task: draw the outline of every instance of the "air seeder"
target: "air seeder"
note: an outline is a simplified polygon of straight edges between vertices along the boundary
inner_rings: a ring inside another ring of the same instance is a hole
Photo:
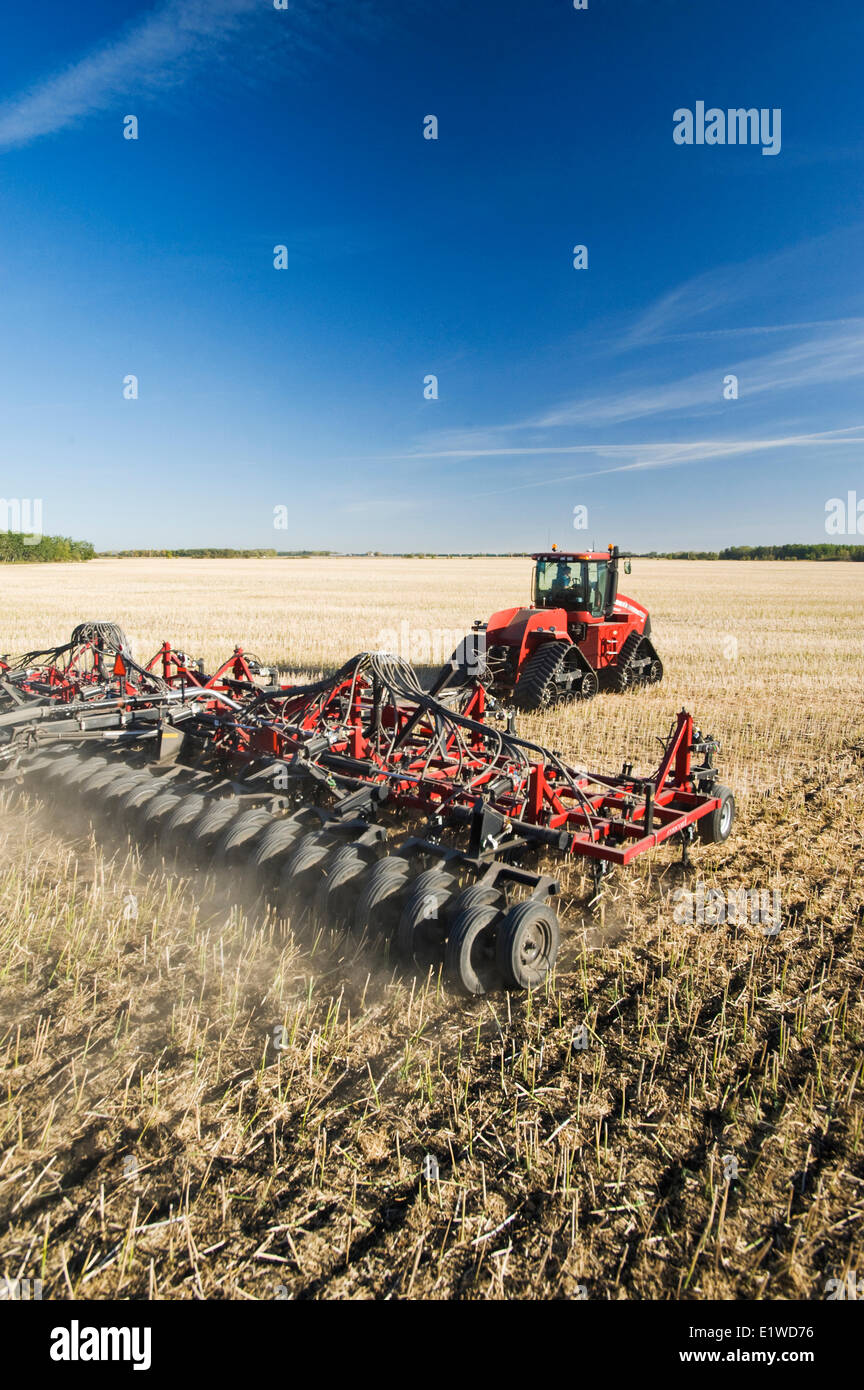
[[[727,839],[734,819],[733,793],[719,783],[712,758],[718,746],[683,709],[673,722],[656,769],[640,777],[626,761],[618,774],[595,773],[566,763],[559,755],[520,736],[480,679],[461,681],[457,662],[447,663],[428,692],[405,661],[382,652],[361,652],[321,681],[280,685],[274,671],[237,648],[212,676],[166,642],[145,666],[135,662],[123,633],[115,624],[93,623],[78,626],[69,644],[0,664],[0,761],[4,776],[61,805],[81,804],[96,822],[109,823],[167,855],[186,854],[201,866],[226,866],[250,894],[263,893],[294,924],[313,919],[382,940],[411,967],[438,970],[466,994],[539,986],[555,963],[559,944],[556,867],[579,857],[591,868],[595,896],[605,873],[674,838],[686,852],[696,833],[708,844]]]

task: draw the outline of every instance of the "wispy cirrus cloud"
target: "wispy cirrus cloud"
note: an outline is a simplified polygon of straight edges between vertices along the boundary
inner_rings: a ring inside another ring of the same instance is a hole
[[[729,370],[740,376],[747,399],[847,381],[864,375],[864,319],[855,319],[843,326],[836,326],[775,352],[747,357],[731,364]],[[653,382],[640,389],[619,391],[585,401],[567,402],[515,427],[546,429],[572,425],[608,425],[654,416],[686,413],[693,415],[715,408],[722,402],[719,386],[721,382],[716,367],[663,384]]]
[[[534,415],[505,424],[435,432],[406,455],[421,457],[472,457],[554,453],[558,451],[557,431],[570,428],[593,430],[651,420],[701,418],[727,408],[721,395],[725,371],[740,376],[741,405],[754,405],[786,394],[845,383],[864,376],[864,317],[820,325],[821,329],[779,350],[729,361],[721,371],[716,367],[669,380],[657,379],[656,371],[635,386],[630,373],[619,388],[564,401]],[[605,452],[605,448],[587,442],[561,448],[565,451]],[[719,439],[720,449],[725,451],[725,440]],[[693,457],[708,457],[703,451]]]
[[[260,0],[172,0],[66,68],[0,105],[0,150],[23,146],[37,138],[64,129],[78,120],[134,95],[149,95],[181,84],[206,63],[218,55],[220,50],[261,7]]]
[[[652,442],[625,446],[578,446],[551,452],[583,452],[620,458],[620,462],[602,468],[538,479],[534,475],[529,482],[518,483],[502,488],[485,489],[479,493],[465,495],[467,501],[476,496],[497,495],[554,486],[563,482],[580,481],[620,473],[639,472],[652,469],[674,467],[696,462],[700,463],[793,448],[864,445],[864,423],[846,429],[772,438],[692,441],[685,444]]]
[[[529,479],[499,487],[484,487],[482,491],[462,493],[464,500],[554,487],[566,483],[627,473],[753,456],[795,448],[864,446],[864,427],[863,423],[833,430],[765,437],[693,440],[689,441],[646,441],[627,443],[602,443],[531,447],[454,448],[412,452],[408,454],[385,456],[389,461],[428,461],[464,463],[468,460],[523,458],[533,461],[561,456],[571,456],[609,460],[603,467],[583,469],[574,472],[538,475],[533,467]],[[428,506],[430,498],[426,494],[396,503],[400,509],[409,510]],[[363,503],[363,510],[374,511],[379,503],[386,505],[388,499],[372,496]]]
[[[709,336],[725,331],[751,333],[788,331],[807,326],[781,322],[759,327],[724,329],[718,322],[728,311],[747,301],[779,299],[785,303],[790,286],[811,279],[815,267],[831,264],[845,251],[853,250],[860,241],[862,227],[854,225],[837,229],[770,253],[752,257],[742,262],[718,265],[681,283],[662,295],[637,315],[618,341],[619,350],[628,350],[688,337]]]
[[[774,425],[777,411],[788,429],[788,400],[794,392],[809,414],[808,425],[822,425],[819,414],[826,391],[859,381],[864,374],[864,316],[855,313],[861,301],[845,283],[832,289],[846,311],[842,316],[777,320],[770,307],[786,306],[788,284],[804,287],[805,311],[814,302],[813,267],[829,272],[840,251],[856,243],[862,229],[854,225],[736,265],[724,265],[677,285],[634,314],[629,325],[618,331],[603,384],[514,419],[432,432],[407,451],[404,457],[475,458],[586,452],[608,457],[608,448],[591,443],[592,432],[626,427],[636,422],[663,425],[723,416],[724,434],[730,408],[722,393],[728,373],[739,377],[738,419],[747,416],[749,431],[783,442],[799,442]],[[725,457],[731,452],[725,437],[707,442],[702,434],[689,454],[679,444],[671,454],[662,442],[635,446],[653,467]],[[615,370],[614,357],[621,351],[641,355],[644,365]],[[705,367],[693,372],[692,340],[700,341]],[[738,313],[749,304],[748,324],[728,322],[729,308]],[[573,445],[560,440],[564,430],[579,432]],[[807,441],[844,431],[799,436]],[[747,348],[729,352],[728,342],[738,341]],[[764,322],[758,322],[759,310],[767,311]],[[683,355],[676,345],[689,344]],[[824,313],[825,293],[818,298]]]
[[[824,319],[799,322],[791,322],[772,324],[744,325],[722,328],[708,328],[664,334],[664,341],[670,343],[699,340],[721,339],[735,337],[750,337],[787,335],[812,330],[843,327],[864,323],[860,317],[851,318]]]
[[[766,437],[697,439],[689,441],[647,441],[622,443],[604,442],[545,446],[541,445],[480,448],[475,446],[440,448],[386,456],[393,460],[446,460],[463,461],[467,458],[574,455],[589,455],[630,461],[598,472],[624,471],[628,469],[659,467],[790,447],[864,444],[864,422],[851,426],[833,430]],[[565,477],[595,476],[595,474],[565,475]],[[550,479],[550,483],[564,480],[560,477]]]

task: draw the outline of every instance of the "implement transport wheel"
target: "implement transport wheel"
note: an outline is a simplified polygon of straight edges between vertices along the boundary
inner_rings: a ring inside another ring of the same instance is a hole
[[[401,914],[413,867],[405,857],[392,855],[380,859],[372,868],[364,883],[362,892],[357,901],[352,920],[353,932],[359,936],[367,931],[371,937],[380,936],[388,940],[395,933]]]
[[[54,787],[59,789],[68,785],[70,778],[85,775],[92,765],[90,754],[82,750],[69,755],[56,761],[49,771]]]
[[[531,989],[542,983],[554,965],[559,949],[559,924],[557,915],[549,904],[532,898],[509,907],[499,924],[496,943],[496,959],[506,986],[511,989]]]
[[[478,905],[486,906],[494,904],[500,908],[502,904],[501,891],[493,885],[480,882],[471,884],[460,892],[449,906],[448,913],[451,920],[468,908]]]
[[[182,796],[168,822],[166,828],[169,833],[181,829],[195,820],[209,807],[213,804],[212,800],[202,793],[191,793]]]
[[[123,794],[134,786],[138,786],[152,780],[149,774],[138,769],[126,767],[122,776],[111,782],[104,793],[103,800],[107,803],[119,802]]]
[[[528,712],[545,709],[554,701],[558,690],[556,676],[563,663],[567,649],[563,642],[549,641],[537,648],[525,662],[515,688],[513,702],[516,708]]]
[[[443,961],[447,930],[446,905],[454,889],[456,881],[455,871],[443,865],[436,865],[418,876],[410,886],[397,930],[397,944],[400,956],[407,962],[425,969],[438,965]]]
[[[705,844],[721,843],[729,837],[735,817],[735,803],[733,793],[728,787],[719,784],[712,788],[711,795],[720,798],[720,804],[714,811],[700,819],[697,823],[700,838]]]
[[[500,988],[502,981],[496,958],[496,929],[501,915],[499,902],[485,903],[476,902],[452,916],[445,952],[445,972],[449,981],[467,995],[478,996]]]

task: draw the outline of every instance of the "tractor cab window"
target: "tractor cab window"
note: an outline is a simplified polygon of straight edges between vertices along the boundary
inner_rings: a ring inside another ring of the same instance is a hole
[[[579,609],[584,608],[583,565],[580,561],[567,561],[563,559],[539,560],[536,565],[533,598],[536,606],[549,608],[560,607]]]
[[[536,606],[547,608],[561,607],[576,611],[588,611],[594,616],[601,616],[605,610],[607,578],[607,563],[581,560],[545,559],[537,561],[535,572],[533,601]]]
[[[585,579],[587,598],[585,606],[595,617],[601,616],[605,612],[608,574],[608,564],[604,561],[599,562],[589,561],[585,563],[586,579]]]

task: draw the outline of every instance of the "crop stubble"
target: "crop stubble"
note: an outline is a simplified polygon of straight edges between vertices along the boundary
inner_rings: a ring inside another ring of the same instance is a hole
[[[0,1275],[43,1278],[45,1297],[277,1298],[700,1297],[824,1298],[826,1280],[864,1266],[864,1104],[862,1100],[862,792],[861,635],[864,565],[636,561],[626,588],[648,604],[667,674],[661,686],[521,720],[524,731],[598,771],[631,755],[647,771],[674,712],[684,704],[723,744],[718,764],[738,799],[739,821],[726,845],[696,848],[689,881],[668,848],[611,881],[600,918],[583,910],[587,884],[576,866],[562,873],[563,913],[570,923],[556,976],[539,994],[464,1002],[432,980],[415,979],[342,934],[295,935],[229,901],[229,884],[183,873],[64,822],[47,808],[6,795],[0,830],[0,1232]],[[400,560],[375,557],[334,561],[96,561],[88,565],[5,567],[1,651],[54,643],[85,617],[117,619],[140,658],[165,638],[210,662],[235,642],[286,668],[315,674],[394,630],[422,662],[436,640],[527,594],[524,560]],[[784,925],[774,938],[755,925],[676,923],[672,894],[699,879],[708,887],[780,890]],[[428,1154],[437,1160],[438,1178],[422,1176]]]

